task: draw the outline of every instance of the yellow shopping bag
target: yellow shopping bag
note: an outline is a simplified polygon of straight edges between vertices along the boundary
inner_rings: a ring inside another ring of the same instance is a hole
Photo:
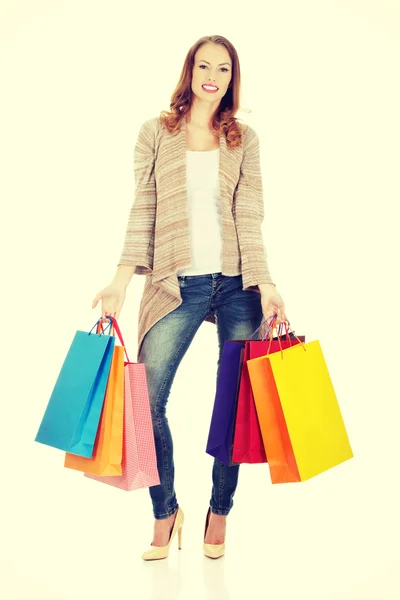
[[[268,457],[274,461],[267,442],[271,439],[271,450],[276,448],[277,466],[282,465],[287,470],[287,458],[292,452],[295,460],[291,470],[292,474],[291,478],[271,480],[275,483],[286,481],[304,481],[325,471],[353,457],[352,451],[335,392],[323,354],[319,340],[305,343],[300,343],[271,354],[249,360],[247,364],[258,411],[262,406],[260,424]],[[268,364],[263,368],[261,362],[265,360]],[[299,478],[295,477],[297,467]]]
[[[66,452],[64,467],[74,469],[96,475],[102,476],[121,475],[122,471],[123,429],[124,403],[124,357],[125,347],[115,345],[112,358],[102,411],[95,440],[92,458],[87,458]],[[111,335],[114,335],[114,327],[111,327]]]

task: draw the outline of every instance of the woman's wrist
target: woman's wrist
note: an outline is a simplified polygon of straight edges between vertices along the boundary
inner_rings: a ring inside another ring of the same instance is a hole
[[[258,285],[260,292],[266,291],[272,289],[272,288],[276,288],[276,286],[274,283],[270,282],[268,283],[258,284]]]
[[[119,264],[116,272],[112,281],[112,285],[117,285],[126,289],[135,271],[136,267],[135,265],[131,265]]]

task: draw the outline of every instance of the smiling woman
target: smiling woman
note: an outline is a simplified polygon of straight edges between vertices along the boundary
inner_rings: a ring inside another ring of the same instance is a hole
[[[210,119],[220,111],[222,101],[226,96],[232,81],[232,59],[228,47],[221,43],[208,42],[199,46],[192,56],[191,83],[191,90],[193,94],[190,111],[188,115],[188,122],[209,129],[210,127]],[[212,99],[211,104],[208,100],[207,96]],[[211,130],[216,129],[211,123]],[[220,134],[220,131],[214,133]]]
[[[224,132],[227,139],[228,148],[233,148],[241,146],[242,140],[242,130],[235,115],[239,109],[240,101],[240,67],[239,60],[236,50],[229,40],[221,36],[203,36],[190,49],[186,55],[178,83],[172,95],[170,104],[171,110],[160,112],[160,121],[167,130],[174,135],[180,129],[183,117],[189,125],[199,129],[205,130],[218,137]]]
[[[142,124],[135,148],[135,199],[130,212],[122,254],[111,288],[98,295],[106,298],[107,307],[121,309],[126,287],[134,273],[146,276],[139,312],[138,345],[138,362],[145,364],[160,484],[149,487],[155,520],[153,542],[142,558],[148,561],[167,557],[172,539],[178,534],[179,545],[184,516],[178,502],[174,486],[174,465],[172,439],[166,415],[167,400],[178,367],[203,321],[217,325],[219,348],[218,372],[225,340],[247,339],[274,310],[283,311],[283,301],[276,290],[269,272],[261,228],[264,210],[258,135],[250,126],[241,124],[235,115],[239,108],[240,68],[236,49],[223,36],[206,36],[197,41],[187,53],[179,81],[171,97],[170,109]],[[212,472],[212,486],[203,541],[203,553],[213,559],[224,555],[226,518],[231,509],[238,480],[239,463],[228,467],[215,457]],[[277,324],[284,314],[277,312]]]

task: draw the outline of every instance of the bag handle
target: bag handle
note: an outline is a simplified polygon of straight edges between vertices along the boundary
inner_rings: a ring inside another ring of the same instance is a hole
[[[277,315],[274,315],[272,323],[269,328],[267,335],[271,332],[271,335],[267,352],[267,356],[268,355],[270,350],[272,339],[273,341],[273,330],[277,328],[274,326],[274,322],[276,326],[276,323]],[[293,334],[302,346],[305,352],[306,350],[304,343],[298,338],[298,337],[295,333],[289,326],[289,321],[285,322],[284,321],[285,326],[286,334],[289,334],[289,329]],[[281,356],[283,359],[283,351],[281,343],[279,331],[278,334],[278,340],[281,352]],[[289,336],[289,341],[290,339],[290,334]]]
[[[271,330],[271,328],[274,329],[276,329],[270,324],[265,335],[262,339],[262,341],[265,341]],[[282,327],[285,324],[280,322],[278,332],[278,337],[279,337]],[[276,318],[277,318],[277,314],[271,316],[272,320],[273,319],[272,323],[273,323]],[[286,329],[286,333],[287,333],[287,329],[285,328]]]
[[[110,326],[111,327],[110,331],[110,335],[115,336],[114,328],[120,340],[121,344],[124,348],[125,354],[128,362],[130,363],[126,348],[117,321],[110,316],[105,317],[110,321],[104,330],[101,318],[98,320],[89,333],[90,334],[93,329],[97,324],[96,334],[104,334]]]
[[[112,326],[113,330],[115,327],[115,330],[120,340],[121,344],[124,348],[128,363],[129,362],[130,363],[125,344],[118,324],[115,318],[113,317],[106,317],[112,320]]]
[[[278,335],[278,341],[280,346],[281,352],[281,356],[282,354],[282,348],[281,344],[280,335],[281,326],[285,324],[285,334],[287,338],[289,341],[289,345],[291,348],[291,341],[290,337],[288,333],[288,329],[286,323],[286,322],[279,324]],[[273,330],[276,329],[273,325],[270,325],[264,339],[271,333],[270,341],[267,354],[269,353],[270,348],[273,337]]]
[[[271,334],[269,341],[268,349],[266,354],[268,355],[270,351],[272,340],[273,342],[273,331],[276,330],[276,326],[274,326],[274,324],[277,318],[277,314],[273,316],[272,324],[269,327],[268,332],[267,330],[267,335]],[[282,359],[283,357],[283,351],[280,336],[278,331],[278,341],[280,348],[281,354]]]
[[[112,322],[109,322],[105,329],[104,330],[103,325],[101,319],[97,322],[96,334],[104,334],[107,329],[110,328],[110,335],[114,335],[113,326]],[[100,330],[101,328],[101,332]]]
[[[253,337],[255,333],[257,333],[264,324],[268,321],[276,316],[277,315],[271,315],[271,316],[261,322],[260,326],[248,337],[249,340]],[[280,326],[281,328],[281,323]]]
[[[101,319],[99,319],[92,328],[89,332],[88,335],[92,335],[90,334],[97,325],[96,334],[100,333],[99,329],[100,329],[99,325],[100,327],[101,325],[101,331],[102,329],[101,334],[104,334],[110,326],[112,323],[112,321],[109,322],[104,330],[101,321]]]

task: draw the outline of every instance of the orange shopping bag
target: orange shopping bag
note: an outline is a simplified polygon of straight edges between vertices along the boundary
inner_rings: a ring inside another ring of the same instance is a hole
[[[123,363],[124,375],[124,399],[123,432],[122,472],[118,475],[110,476],[101,476],[85,472],[85,477],[127,491],[159,485],[160,479],[157,464],[157,459],[146,373],[146,367],[144,363],[136,363],[130,362],[127,354],[127,361]],[[117,321],[110,316],[123,346],[125,346]]]
[[[122,474],[123,419],[124,401],[124,346],[115,345],[113,353],[103,406],[95,440],[92,458],[87,458],[66,452],[64,467],[103,476],[108,475],[113,476]],[[112,326],[110,335],[114,335],[114,324]],[[97,334],[101,325],[99,320],[97,328]]]
[[[248,369],[264,444],[268,460],[272,483],[279,483],[304,481],[353,457],[352,450],[332,383],[319,340],[305,343],[301,343],[277,352],[247,361]]]

